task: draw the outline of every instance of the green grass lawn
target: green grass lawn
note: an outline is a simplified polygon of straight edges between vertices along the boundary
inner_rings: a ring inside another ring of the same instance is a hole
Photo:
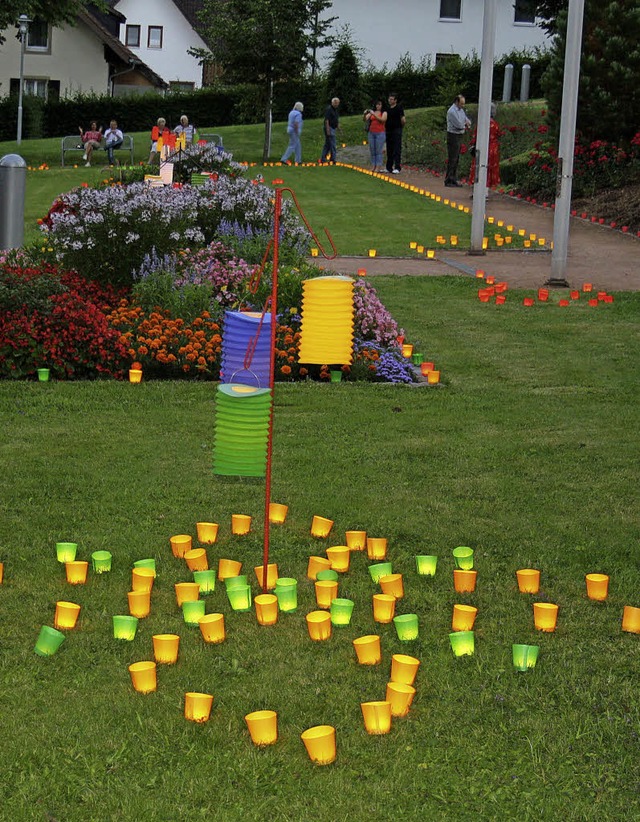
[[[207,612],[224,611],[229,639],[221,645],[205,646],[197,629],[183,626],[172,584],[189,578],[185,565],[171,556],[169,536],[194,532],[198,519],[220,522],[219,542],[208,551],[212,565],[222,556],[241,560],[250,576],[262,557],[263,480],[215,477],[211,472],[215,387],[197,383],[1,383],[0,559],[6,564],[0,599],[3,639],[0,645],[2,815],[5,819],[126,820],[230,819],[335,820],[632,819],[638,815],[640,795],[638,677],[640,638],[619,630],[623,605],[638,605],[637,436],[640,408],[637,378],[639,294],[618,295],[614,305],[522,308],[522,292],[510,293],[505,307],[479,304],[471,278],[376,278],[380,296],[413,341],[441,368],[445,386],[437,389],[355,384],[276,385],[273,498],[291,507],[286,525],[272,529],[271,553],[282,574],[299,579],[299,609],[272,628],[258,628],[253,614],[232,614],[220,584],[207,602]],[[315,607],[312,584],[304,577],[308,556],[340,543],[351,527],[388,538],[393,567],[404,575],[406,594],[397,611],[420,616],[420,640],[402,645],[391,626],[373,623],[366,555],[355,554],[339,593],[356,601],[353,623],[324,644],[309,641],[303,616]],[[408,652],[421,660],[414,706],[384,737],[366,735],[359,702],[383,698],[393,652]],[[111,615],[125,612],[131,563],[148,555],[158,559],[151,614],[132,643],[118,643],[111,636]],[[127,664],[152,657],[152,633],[175,632],[182,636],[179,663],[159,670],[159,691],[144,697],[132,691]],[[113,552],[113,572],[70,587],[54,555],[57,540],[76,540],[83,559],[99,548]],[[80,622],[53,659],[32,653],[40,625],[50,624],[59,598],[81,603]],[[457,600],[477,605],[476,654],[456,661],[449,647],[451,609]],[[303,729],[326,722],[337,727],[338,759],[326,768],[311,765],[298,735]],[[261,751],[250,743],[243,714],[264,707],[279,711],[280,740]],[[459,544],[475,548],[478,590],[461,598],[453,593],[451,550]],[[189,689],[215,694],[212,720],[200,727],[183,720],[183,698]],[[382,637],[383,663],[373,668],[357,667],[351,640],[375,632]],[[545,599],[561,606],[557,633],[541,635],[533,629],[532,600]],[[600,605],[585,598],[584,575],[590,571],[611,574],[610,600]],[[517,674],[510,663],[512,642],[541,645],[536,669]],[[540,597],[517,594],[515,570],[534,566],[543,572]],[[416,576],[414,555],[437,553],[439,570],[432,580]],[[308,531],[313,513],[336,521],[329,540],[312,540]],[[231,513],[252,514],[255,530],[245,539],[230,534]]]

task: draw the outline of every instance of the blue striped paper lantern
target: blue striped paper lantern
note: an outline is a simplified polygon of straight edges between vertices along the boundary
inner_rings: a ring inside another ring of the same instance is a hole
[[[228,383],[251,385],[255,387],[268,387],[270,382],[271,336],[271,312],[266,313],[256,312],[225,311],[221,352],[221,382]],[[248,369],[244,365],[248,345],[260,330],[252,359]]]

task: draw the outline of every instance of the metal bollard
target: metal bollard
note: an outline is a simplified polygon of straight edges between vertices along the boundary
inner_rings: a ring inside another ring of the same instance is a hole
[[[23,158],[16,154],[7,154],[0,159],[0,250],[22,247],[24,240],[24,213],[27,164]]]
[[[531,66],[528,64],[524,64],[522,67],[521,83],[520,92],[520,102],[527,102],[529,99],[530,82]]]
[[[513,64],[509,63],[505,65],[504,72],[502,102],[511,102],[514,68]]]

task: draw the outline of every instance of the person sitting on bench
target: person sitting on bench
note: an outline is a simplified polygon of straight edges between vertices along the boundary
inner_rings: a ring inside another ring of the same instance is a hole
[[[82,127],[79,127],[79,131],[81,136],[81,140],[84,148],[83,160],[85,160],[87,168],[91,166],[91,158],[94,148],[99,148],[102,140],[102,127],[98,129],[96,121],[91,121],[89,129],[84,133]]]
[[[114,150],[122,146],[124,139],[123,132],[118,127],[117,120],[113,119],[110,122],[110,127],[104,132],[105,142],[105,147],[108,154],[108,159],[109,165],[113,166],[115,163],[114,154]]]

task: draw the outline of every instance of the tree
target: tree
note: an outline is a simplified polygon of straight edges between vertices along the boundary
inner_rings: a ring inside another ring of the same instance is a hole
[[[209,46],[209,52],[191,51],[202,59],[212,59],[223,67],[225,78],[232,82],[256,83],[259,87],[265,114],[265,136],[263,159],[268,160],[270,145],[270,130],[273,88],[274,82],[301,77],[311,60],[309,49],[317,41],[326,42],[324,23],[319,16],[331,4],[327,0],[205,0],[200,16],[203,37]]]
[[[327,72],[326,87],[327,98],[339,97],[341,101],[341,111],[345,114],[361,113],[363,104],[362,97],[359,65],[357,56],[353,47],[350,42],[343,40],[333,53],[331,63]]]
[[[577,131],[588,140],[601,139],[626,142],[638,131],[637,113],[640,107],[640,9],[637,0],[586,0],[583,30],[583,43],[577,124]],[[550,123],[557,131],[561,111],[567,19],[567,12],[562,10],[557,19],[557,35],[554,42],[549,66],[543,81],[549,105]]]
[[[9,34],[16,25],[17,20],[20,15],[25,14],[31,19],[40,19],[54,24],[69,23],[74,23],[78,11],[89,4],[89,0],[57,0],[53,2],[49,0],[4,0],[0,5],[0,32],[4,32],[4,37],[0,34],[0,43]]]
[[[332,6],[332,0],[311,0],[309,4],[310,10],[311,22],[308,47],[310,55],[309,61],[311,72],[311,79],[314,80],[318,66],[317,57],[318,50],[332,45],[335,38],[328,33],[331,26],[338,18],[336,17],[322,18],[321,14]]]
[[[557,17],[562,10],[566,10],[568,5],[568,0],[540,0],[536,5],[536,15],[542,19],[541,27],[551,35],[555,34]]]

